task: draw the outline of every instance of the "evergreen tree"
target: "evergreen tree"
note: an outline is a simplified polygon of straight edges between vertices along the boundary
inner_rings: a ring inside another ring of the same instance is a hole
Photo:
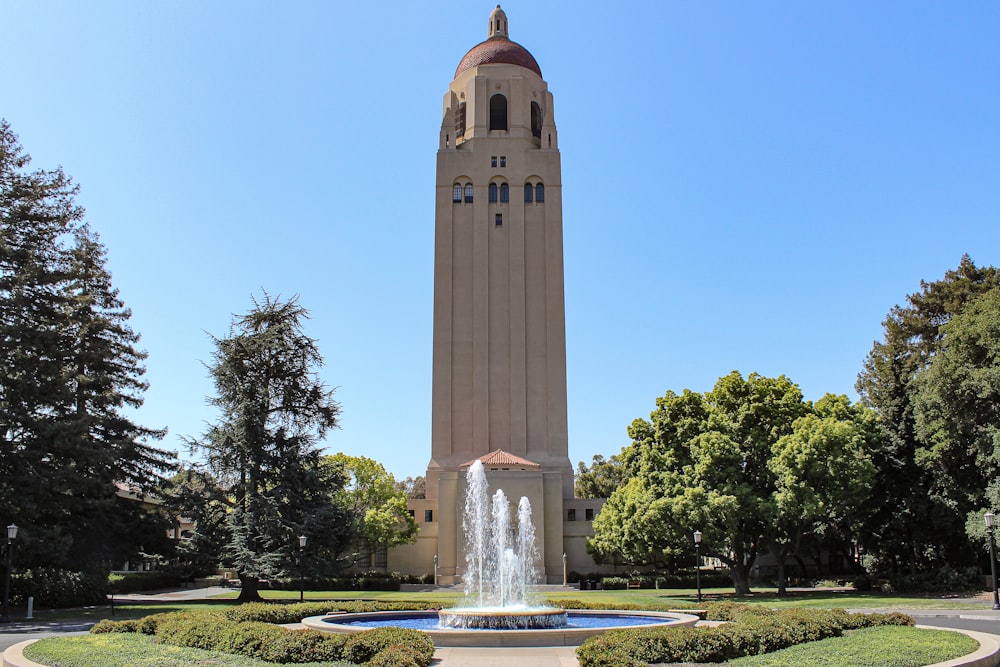
[[[33,563],[80,567],[107,567],[111,561],[132,556],[140,549],[133,539],[145,516],[138,503],[119,503],[117,483],[141,493],[150,491],[172,465],[172,455],[147,443],[163,437],[164,431],[139,427],[122,413],[142,405],[144,353],[134,349],[139,337],[128,326],[130,313],[118,297],[105,266],[105,252],[96,236],[82,222],[83,210],[74,202],[78,189],[61,170],[27,172],[30,161],[6,122],[0,122],[0,486],[0,513],[17,518],[24,537],[20,547]]]
[[[248,314],[234,318],[228,338],[214,338],[216,350],[210,370],[218,393],[209,401],[223,413],[219,421],[210,427],[202,440],[194,443],[206,450],[209,468],[226,493],[229,505],[226,517],[227,540],[223,548],[223,563],[235,569],[241,582],[240,601],[259,600],[259,579],[288,575],[298,548],[297,536],[307,534],[313,564],[336,553],[351,539],[348,516],[330,500],[345,482],[342,475],[321,465],[317,443],[329,429],[336,427],[340,408],[316,374],[323,361],[314,341],[303,334],[302,321],[309,315],[294,298],[286,302],[265,296]]]
[[[964,256],[956,269],[947,272],[940,281],[920,283],[921,290],[906,297],[906,305],[893,307],[884,322],[884,340],[875,342],[855,385],[862,402],[878,414],[883,431],[882,446],[871,453],[877,470],[873,496],[883,500],[874,505],[864,527],[864,540],[870,560],[868,568],[894,572],[905,571],[914,574],[920,569],[928,570],[946,564],[957,565],[970,562],[973,556],[964,537],[964,514],[961,499],[934,465],[923,465],[919,453],[923,447],[916,431],[914,408],[916,394],[915,377],[930,364],[942,347],[944,326],[963,311],[975,298],[1000,284],[1000,271],[992,267],[978,268],[968,256]]]

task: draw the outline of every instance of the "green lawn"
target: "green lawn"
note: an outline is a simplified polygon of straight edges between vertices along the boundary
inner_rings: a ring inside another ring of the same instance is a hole
[[[768,654],[744,657],[729,662],[732,667],[918,667],[948,660],[969,654],[978,649],[978,642],[964,634],[943,630],[929,630],[898,626],[869,628],[850,632],[841,637],[835,637],[795,646]]]
[[[944,596],[910,596],[876,593],[862,593],[820,589],[814,592],[794,593],[781,597],[777,596],[775,589],[759,588],[753,596],[741,597],[733,595],[731,588],[703,589],[703,604],[724,599],[766,605],[774,608],[793,607],[828,608],[929,609],[990,609],[991,603],[984,598],[981,603],[969,603],[967,599]],[[675,600],[679,607],[695,605],[696,591],[692,589],[643,589],[639,590],[576,591],[545,594],[547,599],[575,599],[613,604],[654,602],[658,605]],[[453,591],[419,592],[365,591],[306,591],[305,600],[350,599],[406,600],[425,600],[440,606],[454,606],[462,601],[462,593]],[[298,602],[298,591],[275,591],[265,590],[260,593],[265,599]],[[220,600],[235,599],[239,593],[234,591],[215,597]]]
[[[944,596],[905,596],[889,594],[828,591],[821,590],[778,597],[774,589],[760,589],[751,597],[739,598],[733,595],[731,589],[703,589],[705,603],[722,599],[737,600],[753,604],[764,604],[776,608],[791,607],[869,609],[989,609],[992,603],[985,598],[970,603],[967,599]],[[608,604],[643,603],[653,602],[657,605],[695,606],[696,592],[688,589],[644,590],[574,591],[546,595],[548,599],[571,599]],[[117,619],[136,618],[152,613],[204,608],[205,602],[179,603],[125,604],[116,600],[114,617],[107,606],[36,612],[39,621],[97,621],[107,618]],[[306,601],[347,599],[422,600],[441,607],[458,605],[462,599],[462,593],[453,591],[416,592],[354,591],[306,591]],[[264,599],[288,602],[298,602],[298,591],[260,591]],[[238,592],[230,592],[215,598],[213,604],[224,605],[236,599]],[[11,619],[21,621],[15,609]]]

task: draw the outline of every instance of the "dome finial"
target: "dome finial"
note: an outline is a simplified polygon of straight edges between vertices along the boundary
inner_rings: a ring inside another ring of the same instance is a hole
[[[488,38],[501,37],[509,39],[507,20],[506,15],[498,3],[495,9],[491,12],[489,20],[489,27]]]

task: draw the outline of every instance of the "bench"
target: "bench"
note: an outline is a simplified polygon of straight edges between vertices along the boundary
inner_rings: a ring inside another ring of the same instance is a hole
[[[628,589],[640,589],[642,583],[638,580],[628,580],[626,585]]]

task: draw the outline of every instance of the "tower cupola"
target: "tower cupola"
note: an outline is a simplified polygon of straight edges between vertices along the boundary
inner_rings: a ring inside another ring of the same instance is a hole
[[[490,20],[488,35],[490,38],[499,37],[509,38],[507,24],[507,18],[505,13],[498,4],[495,9],[491,12],[489,20]]]
[[[455,79],[464,72],[480,65],[497,64],[507,64],[518,65],[534,72],[541,78],[541,70],[536,60],[527,49],[509,38],[507,16],[498,4],[489,16],[488,38],[468,51],[459,64],[455,73]]]

